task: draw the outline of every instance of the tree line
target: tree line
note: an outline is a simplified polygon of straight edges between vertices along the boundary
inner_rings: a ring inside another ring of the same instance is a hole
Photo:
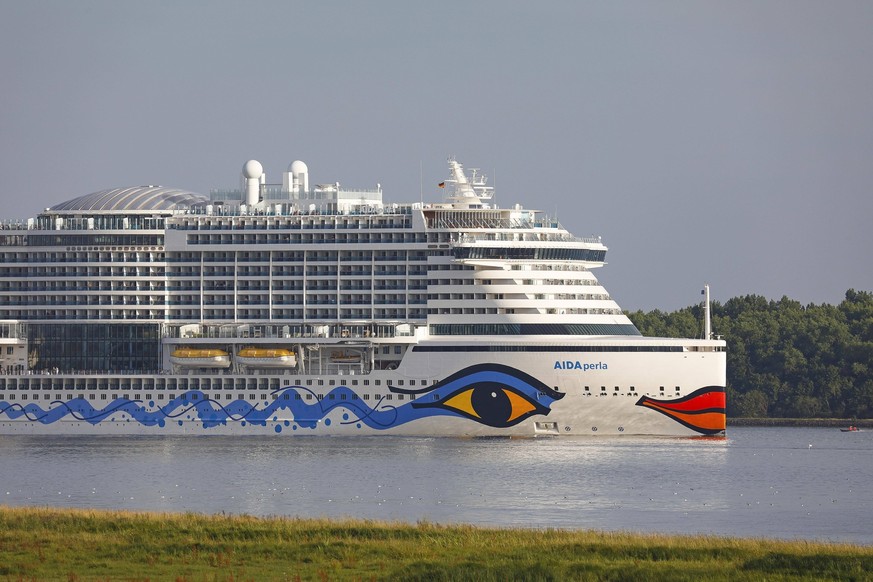
[[[840,305],[814,304],[804,305],[785,296],[776,302],[754,294],[733,298],[724,303],[712,302],[712,329],[727,342],[727,391],[728,415],[732,417],[837,418],[873,418],[873,293],[849,289]],[[628,312],[628,316],[645,336],[672,337],[702,337],[703,307],[698,305],[667,313],[659,310]]]

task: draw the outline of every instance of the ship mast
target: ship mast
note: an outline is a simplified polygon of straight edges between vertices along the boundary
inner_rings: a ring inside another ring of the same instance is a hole
[[[451,174],[450,178],[446,179],[443,184],[451,185],[450,193],[447,197],[447,201],[460,207],[475,208],[488,208],[487,202],[493,198],[493,187],[487,186],[487,177],[478,173],[478,169],[470,168],[472,176],[468,178],[462,165],[453,158],[448,159]]]

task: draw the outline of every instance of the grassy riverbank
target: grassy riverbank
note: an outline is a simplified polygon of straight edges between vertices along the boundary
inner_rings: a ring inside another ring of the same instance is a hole
[[[536,580],[590,579],[595,580],[866,580],[873,579],[873,548],[848,545],[575,531],[487,529],[468,526],[406,525],[374,522],[285,519],[261,519],[245,516],[216,516],[0,507],[0,580]]]

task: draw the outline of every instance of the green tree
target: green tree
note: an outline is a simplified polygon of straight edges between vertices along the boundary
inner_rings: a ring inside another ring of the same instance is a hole
[[[756,294],[733,298],[724,303],[712,302],[713,331],[726,340],[728,413],[734,416],[792,416],[873,417],[873,293],[849,289],[839,306],[810,304],[805,306],[787,297],[774,302]],[[700,306],[691,306],[672,312],[633,312],[628,315],[644,335],[659,337],[700,337]]]
[[[752,390],[744,394],[739,394],[738,403],[736,410],[736,416],[756,418],[767,417],[768,413],[769,402],[765,394],[758,390]]]

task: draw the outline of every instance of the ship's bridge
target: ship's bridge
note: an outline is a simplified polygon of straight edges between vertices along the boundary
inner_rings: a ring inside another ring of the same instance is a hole
[[[580,261],[588,263],[604,263],[606,249],[582,248],[571,246],[544,245],[540,246],[510,246],[458,245],[453,247],[453,254],[455,259],[465,261],[469,260],[502,261],[534,261],[538,262],[561,261]]]
[[[452,250],[455,259],[463,261],[534,261],[538,262],[561,261],[580,261],[593,264],[602,264],[605,260],[607,248],[601,241],[600,237],[577,238],[562,230],[557,232],[553,230],[544,232],[531,231],[525,232],[493,232],[483,233],[469,232],[461,234],[456,240]]]

